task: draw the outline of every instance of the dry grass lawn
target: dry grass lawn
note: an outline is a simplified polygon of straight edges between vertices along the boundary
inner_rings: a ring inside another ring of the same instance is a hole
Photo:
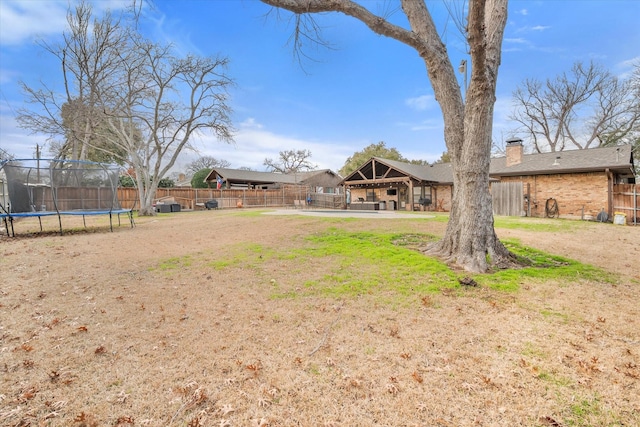
[[[614,283],[594,280],[560,281],[523,280],[518,291],[498,291],[483,287],[398,296],[388,290],[332,296],[311,292],[305,284],[335,272],[339,261],[333,257],[295,257],[296,252],[314,246],[307,237],[331,228],[356,232],[443,233],[445,222],[420,214],[408,219],[356,219],[262,214],[238,210],[183,213],[138,219],[136,228],[32,237],[23,235],[35,222],[15,224],[22,238],[0,238],[0,426],[597,426],[640,426],[640,228],[578,222],[559,227],[560,220],[548,220],[549,226],[497,228],[499,236],[520,239],[523,244],[592,264],[620,275]]]

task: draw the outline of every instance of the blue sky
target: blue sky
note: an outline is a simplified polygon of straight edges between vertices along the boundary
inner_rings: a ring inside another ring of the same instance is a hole
[[[410,159],[437,160],[445,149],[441,112],[434,98],[423,63],[416,52],[394,40],[375,35],[358,21],[336,14],[326,14],[317,18],[332,49],[309,49],[313,59],[300,64],[294,59],[288,39],[293,31],[288,12],[264,17],[272,8],[256,0],[154,0],[154,8],[145,10],[142,32],[155,41],[173,43],[179,53],[227,56],[230,60],[229,75],[237,82],[231,93],[234,125],[237,131],[234,144],[228,146],[204,134],[195,141],[200,154],[184,153],[176,170],[200,155],[209,155],[229,161],[234,168],[245,166],[262,171],[265,157],[276,158],[280,150],[307,149],[312,152],[312,160],[318,167],[339,170],[350,155],[373,143],[383,141]],[[640,0],[589,0],[541,1],[511,0],[498,84],[494,124],[494,141],[511,136],[516,126],[507,119],[512,110],[512,92],[527,78],[547,79],[569,70],[576,61],[597,61],[612,73],[624,77],[631,69],[631,62],[640,60]],[[14,113],[26,105],[19,87],[20,80],[37,87],[39,80],[61,89],[60,66],[34,40],[57,43],[66,24],[67,0],[0,0],[0,147],[18,157],[32,157],[37,144],[47,143],[44,135],[33,135],[17,126]],[[449,54],[455,67],[465,58],[465,48],[441,1],[432,0],[427,3],[446,38]],[[396,1],[361,0],[362,4],[378,14],[394,9]],[[119,7],[124,3],[119,0],[94,1],[96,10]],[[403,26],[401,10],[390,18]],[[465,77],[459,74],[461,86]]]

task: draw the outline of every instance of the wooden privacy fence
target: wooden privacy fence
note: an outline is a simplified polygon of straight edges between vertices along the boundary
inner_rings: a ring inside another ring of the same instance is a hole
[[[204,209],[205,202],[216,199],[219,208],[236,208],[240,202],[243,207],[301,207],[307,205],[307,197],[311,195],[311,207],[330,208],[342,208],[342,196],[333,194],[311,193],[309,186],[295,185],[288,185],[278,189],[205,189],[183,188],[159,188],[156,193],[155,200],[172,199],[184,209]],[[126,208],[133,207],[139,194],[135,188],[118,188],[118,198],[122,206]]]
[[[625,214],[627,224],[638,225],[640,224],[640,184],[614,184],[612,193],[613,199],[613,207],[614,213],[619,212]]]
[[[334,209],[341,209],[346,205],[345,195],[326,193],[315,193],[311,195],[311,207],[315,208]]]
[[[494,215],[515,216],[522,216],[524,213],[524,199],[523,182],[507,182],[501,183],[495,182],[491,184],[491,191],[493,210]]]

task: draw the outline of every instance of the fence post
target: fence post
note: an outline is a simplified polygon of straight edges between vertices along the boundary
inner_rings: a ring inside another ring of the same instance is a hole
[[[633,214],[634,216],[634,225],[637,225],[638,210],[637,201],[638,194],[637,191],[638,185],[636,184],[634,184],[633,189],[633,196],[634,204],[633,202],[634,208]]]

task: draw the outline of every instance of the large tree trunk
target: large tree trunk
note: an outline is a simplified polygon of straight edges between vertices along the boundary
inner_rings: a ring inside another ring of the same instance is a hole
[[[498,69],[500,62],[502,37],[506,20],[506,0],[472,0],[469,5],[468,36],[471,58],[471,80],[464,102],[444,43],[439,39],[434,39],[434,27],[424,3],[408,0],[403,2],[403,7],[414,32],[433,48],[420,53],[425,62],[431,83],[442,110],[445,127],[445,140],[451,159],[453,174],[453,190],[450,217],[444,237],[438,242],[428,248],[427,253],[438,256],[469,271],[484,272],[492,265],[509,266],[513,257],[495,235],[491,196],[489,190],[489,172],[491,149],[493,114]]]
[[[145,176],[146,170],[138,168],[136,171],[136,179],[138,187],[138,193],[140,205],[138,211],[138,216],[155,216],[157,213],[153,205],[154,200],[158,186],[157,180],[153,180],[147,173]]]
[[[429,253],[437,255],[467,270],[477,272],[486,271],[490,265],[502,264],[511,259],[511,255],[497,238],[494,230],[491,197],[489,193],[489,168],[491,149],[493,110],[501,48],[507,14],[507,0],[469,0],[469,13],[466,27],[472,67],[471,79],[466,101],[463,102],[456,75],[447,51],[424,0],[401,0],[402,8],[410,24],[410,31],[366,10],[366,2],[360,4],[350,0],[261,0],[266,3],[287,9],[300,15],[336,11],[360,20],[376,33],[393,38],[415,49],[425,63],[430,81],[443,113],[446,146],[451,157],[454,176],[451,214],[444,238],[429,249]],[[305,30],[299,26],[295,30],[300,32]]]
[[[464,132],[453,131],[447,139],[454,177],[453,182],[452,207],[448,224],[444,237],[438,242],[428,248],[427,253],[438,256],[469,271],[484,272],[491,266],[510,266],[514,258],[496,236],[494,229],[491,195],[489,191],[489,171],[493,109],[493,97],[479,96],[474,93],[469,93],[466,105],[467,110],[472,109],[475,114],[464,114]]]

